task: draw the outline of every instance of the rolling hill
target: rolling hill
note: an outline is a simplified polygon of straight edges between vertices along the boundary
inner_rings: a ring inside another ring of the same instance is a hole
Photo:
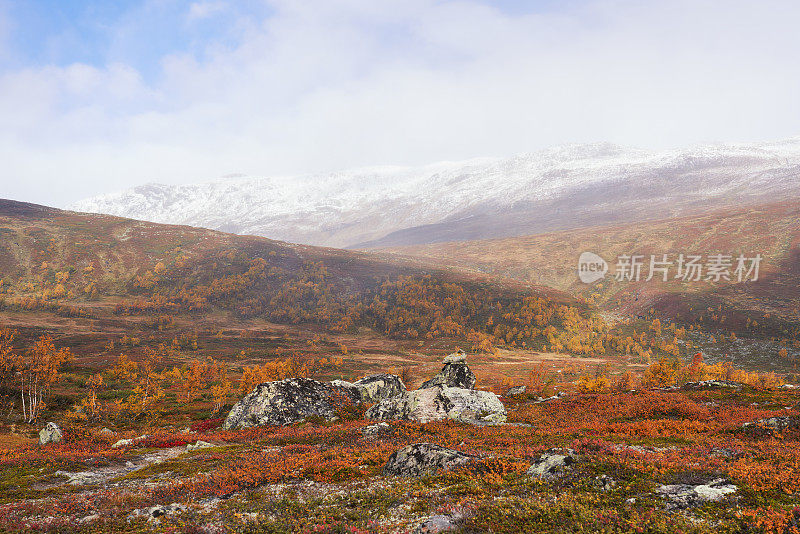
[[[487,277],[420,267],[416,262],[375,256],[367,253],[288,244],[254,236],[241,236],[191,227],[163,225],[103,215],[77,213],[11,201],[0,201],[0,308],[10,311],[42,311],[62,316],[117,321],[138,317],[148,324],[162,320],[171,325],[175,316],[185,316],[188,322],[200,326],[210,317],[223,317],[222,324],[251,320],[298,326],[329,332],[357,334],[362,328],[390,338],[428,340],[448,337],[456,342],[484,335],[490,314],[505,313],[508,319],[498,320],[494,328],[506,321],[521,321],[521,314],[536,309],[548,314],[547,322],[559,328],[565,316],[559,309],[586,316],[589,308],[560,292],[545,288],[531,289],[512,284],[497,284]]]
[[[462,272],[466,270],[527,283],[549,286],[585,299],[614,317],[635,317],[654,312],[662,318],[700,326],[708,330],[761,338],[784,337],[794,339],[800,338],[800,201],[785,201],[773,203],[712,211],[705,214],[626,224],[619,224],[501,239],[468,241],[373,249],[388,254],[423,260],[430,264]],[[676,262],[679,254],[702,256],[705,263],[712,254],[762,256],[758,281],[743,282],[675,280],[676,265],[665,283],[660,274],[647,282],[650,255],[660,258],[667,253],[669,261]],[[598,254],[609,263],[609,271],[604,279],[591,284],[581,282],[577,272],[579,255],[586,251]],[[645,263],[640,281],[615,280],[615,269],[619,255],[643,255]],[[763,352],[774,355],[777,350],[760,347]],[[736,346],[724,349],[733,354]]]
[[[704,291],[714,287],[718,290],[734,284],[690,283],[672,280],[666,284],[656,284],[657,280],[645,283],[617,283],[613,280],[616,257],[625,254],[655,255],[668,254],[675,260],[679,253],[708,255],[717,253],[753,255],[757,253],[763,256],[759,282],[745,286],[769,297],[771,301],[790,310],[788,303],[782,304],[781,297],[795,296],[800,268],[800,201],[787,201],[760,205],[710,211],[705,214],[627,224],[597,226],[566,231],[499,239],[439,243],[404,247],[369,248],[402,257],[423,259],[430,264],[493,275],[508,279],[543,285],[583,296],[596,293],[602,284],[600,303],[615,305],[622,303],[616,297],[638,292],[648,294],[654,291]],[[583,251],[596,252],[609,263],[610,272],[603,283],[585,284],[578,279],[578,258]]]

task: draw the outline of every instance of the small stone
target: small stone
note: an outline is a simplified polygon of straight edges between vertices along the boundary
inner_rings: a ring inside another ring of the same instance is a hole
[[[729,459],[733,459],[737,458],[740,454],[739,452],[731,449],[725,448],[713,448],[710,453],[710,455],[715,457]]]
[[[209,513],[216,509],[222,501],[222,499],[218,497],[210,497],[199,500],[199,504],[201,509],[203,513]]]
[[[456,353],[449,356],[444,359],[444,365],[441,371],[435,376],[429,380],[424,382],[420,388],[423,389],[443,386],[468,389],[473,389],[476,382],[476,377],[466,362],[466,355],[463,353]]]
[[[446,515],[434,515],[419,525],[413,530],[413,534],[433,534],[452,531],[458,528],[451,517]]]
[[[721,380],[704,380],[706,381],[692,382],[687,382],[680,387],[685,390],[717,389],[726,388],[741,389],[742,384],[737,382]]]
[[[555,448],[547,451],[536,460],[527,471],[528,475],[538,478],[550,478],[564,473],[568,467],[576,463],[577,459],[572,449],[561,449]]]
[[[99,514],[95,513],[95,514],[88,515],[78,520],[79,524],[85,524],[93,522],[100,518]]]
[[[419,443],[406,446],[392,454],[382,471],[386,475],[411,476],[433,473],[440,470],[449,470],[469,463],[474,459],[471,455],[429,443]]]
[[[60,470],[53,473],[57,476],[68,477],[67,483],[71,485],[79,486],[95,484],[102,480],[102,475],[89,471],[78,472],[72,473]]]
[[[187,507],[179,503],[174,503],[167,505],[158,505],[147,508],[137,509],[131,512],[128,517],[129,519],[141,517],[147,517],[149,522],[157,522],[160,517],[177,514],[186,511]]]
[[[527,388],[524,384],[519,386],[515,386],[508,389],[505,395],[506,397],[510,397],[522,395],[526,393]]]
[[[144,435],[134,438],[124,439],[119,440],[113,444],[112,443],[112,448],[116,449],[117,448],[127,447],[135,445],[136,443],[144,440],[148,438],[148,435]]]
[[[601,491],[605,492],[613,490],[617,486],[617,482],[611,477],[605,474],[603,474],[596,477],[593,482],[594,486]]]
[[[201,449],[214,447],[214,445],[204,441],[200,440],[193,444],[187,444],[186,448],[187,452],[190,452]]]
[[[450,364],[455,363],[466,362],[466,354],[462,351],[458,351],[447,356],[443,360],[443,364]]]
[[[63,437],[61,430],[57,424],[53,422],[48,422],[44,428],[39,432],[39,445],[46,445],[52,443],[57,443],[62,441]]]
[[[390,425],[385,422],[381,422],[376,424],[366,426],[362,428],[362,436],[365,438],[372,438],[377,436],[382,433],[390,431]]]

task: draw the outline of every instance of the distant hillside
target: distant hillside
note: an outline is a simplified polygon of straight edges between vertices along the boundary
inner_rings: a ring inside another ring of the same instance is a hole
[[[374,168],[311,176],[227,179],[215,182],[175,186],[148,184],[127,191],[102,195],[76,203],[73,209],[176,224],[185,224],[300,243],[340,247],[381,247],[517,236],[600,225],[625,223],[702,213],[709,209],[800,197],[800,137],[780,142],[742,145],[708,146],[654,153],[605,143],[565,146],[505,159],[493,158],[436,164],[417,168]]]
[[[665,219],[657,221],[604,226],[511,238],[384,248],[383,252],[425,260],[431,264],[483,273],[520,281],[545,285],[587,298],[608,311],[636,314],[655,307],[671,315],[711,321],[712,316],[725,317],[728,326],[738,330],[747,320],[740,312],[767,318],[765,323],[780,319],[782,324],[800,324],[800,201],[788,201],[751,207],[723,209],[701,215]],[[708,255],[716,253],[752,256],[759,252],[763,257],[759,281],[745,284],[671,281],[665,283],[655,280],[634,283],[613,280],[616,258],[623,254],[642,254],[649,261],[650,255],[668,254],[674,262],[679,253]],[[598,254],[608,262],[610,271],[603,281],[588,285],[581,282],[577,274],[578,257],[586,250]],[[707,312],[709,306],[722,309],[714,313]]]
[[[68,272],[67,286],[74,289],[82,282],[93,283],[102,294],[125,296],[135,291],[135,278],[153,270],[160,261],[166,268],[177,265],[202,264],[221,252],[246,254],[255,257],[271,258],[271,263],[288,271],[300,270],[303,263],[324,261],[335,276],[357,283],[369,279],[422,273],[399,262],[378,261],[368,254],[290,244],[254,236],[242,236],[194,227],[165,225],[105,215],[70,212],[43,206],[0,199],[0,274],[7,282],[45,284],[54,271]],[[217,263],[217,274],[224,274],[226,265]]]
[[[141,315],[167,321],[172,314],[196,314],[200,316],[222,310],[240,318],[257,317],[277,323],[317,325],[334,332],[355,332],[363,326],[393,337],[410,338],[454,337],[479,343],[485,334],[514,327],[520,338],[532,342],[548,324],[557,329],[584,319],[587,307],[556,291],[523,289],[492,283],[485,278],[416,267],[413,262],[382,259],[366,253],[293,245],[252,236],[240,236],[190,227],[162,225],[103,215],[83,214],[10,201],[0,201],[0,306],[14,310],[49,310],[67,316],[91,316],[97,308],[112,306],[118,315]],[[541,315],[536,328],[526,316]]]

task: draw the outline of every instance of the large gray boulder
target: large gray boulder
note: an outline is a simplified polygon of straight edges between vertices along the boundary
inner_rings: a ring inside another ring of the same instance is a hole
[[[423,423],[440,420],[449,419],[475,424],[503,423],[506,419],[506,410],[499,398],[492,392],[442,386],[408,392],[405,396],[384,400],[367,410],[366,417],[377,420],[410,420]]]
[[[232,408],[223,425],[224,429],[245,428],[262,425],[273,425],[278,426],[291,424],[313,416],[331,419],[336,416],[337,409],[343,402],[361,403],[361,396],[356,388],[320,382],[305,378],[291,378],[282,380],[260,384]]]
[[[408,397],[413,395],[416,392],[410,392],[406,395],[390,399],[383,400],[371,407],[365,412],[365,418],[375,420],[401,420],[408,419]]]
[[[473,456],[434,444],[428,443],[419,443],[406,446],[392,454],[383,470],[384,475],[417,476],[424,474],[434,473],[441,470],[448,470],[468,464],[473,460]]]
[[[57,424],[53,422],[48,422],[44,428],[39,432],[39,445],[46,445],[52,443],[57,443],[63,440],[63,436],[61,430]]]
[[[476,382],[476,377],[466,362],[466,355],[462,352],[457,352],[446,357],[443,361],[444,365],[441,371],[431,379],[423,383],[420,389],[432,388],[442,386],[456,388],[473,389]]]
[[[371,403],[378,402],[382,400],[401,396],[407,392],[406,387],[398,376],[386,373],[364,377],[353,383],[340,380],[335,380],[330,383],[336,386],[354,388],[358,393],[362,402]]]

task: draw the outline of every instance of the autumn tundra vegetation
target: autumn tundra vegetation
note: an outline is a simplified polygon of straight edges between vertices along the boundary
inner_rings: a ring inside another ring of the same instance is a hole
[[[650,307],[619,315],[569,293],[377,255],[290,245],[265,239],[66,212],[6,201],[0,209],[0,530],[12,532],[751,532],[800,532],[800,414],[794,362],[800,326],[760,311],[735,322],[718,320],[730,314],[724,307],[687,304],[698,316],[677,316]],[[723,357],[727,348],[769,349],[756,366]]]

